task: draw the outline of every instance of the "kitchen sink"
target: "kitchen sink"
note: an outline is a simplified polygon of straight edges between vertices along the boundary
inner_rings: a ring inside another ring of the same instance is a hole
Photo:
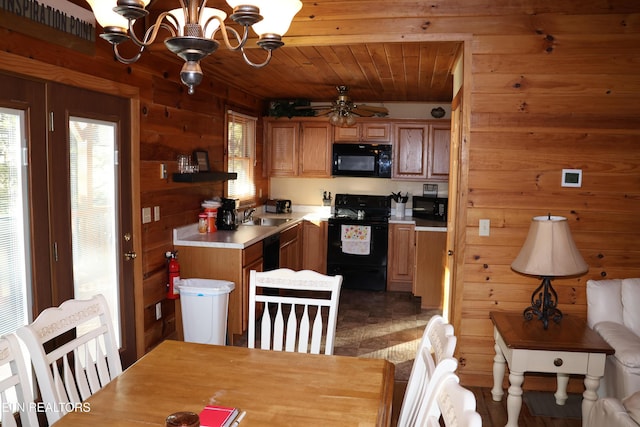
[[[279,226],[283,224],[292,220],[292,218],[281,218],[259,217],[254,217],[253,220],[246,221],[241,223],[241,225],[254,226]]]

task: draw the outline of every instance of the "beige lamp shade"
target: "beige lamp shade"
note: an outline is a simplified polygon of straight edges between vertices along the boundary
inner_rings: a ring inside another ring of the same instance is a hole
[[[568,224],[567,218],[559,216],[539,216],[533,218],[526,240],[519,254],[511,265],[512,269],[523,274],[551,277],[569,276],[581,274],[588,270],[588,266],[582,257],[573,240]]]

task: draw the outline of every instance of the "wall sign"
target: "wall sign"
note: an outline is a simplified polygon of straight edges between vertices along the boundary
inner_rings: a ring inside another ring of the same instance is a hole
[[[84,8],[65,0],[0,0],[0,26],[43,40],[86,52],[88,44],[92,54],[96,36],[96,22],[92,11]]]

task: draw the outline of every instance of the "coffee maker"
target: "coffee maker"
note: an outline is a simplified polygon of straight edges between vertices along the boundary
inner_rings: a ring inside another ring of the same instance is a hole
[[[218,209],[217,217],[216,222],[216,226],[218,230],[236,230],[238,226],[237,219],[237,209],[238,199],[233,199],[221,198],[221,205]]]

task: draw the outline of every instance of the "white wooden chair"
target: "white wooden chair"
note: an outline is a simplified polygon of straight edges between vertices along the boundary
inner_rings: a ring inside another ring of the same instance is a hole
[[[251,271],[249,285],[249,305],[248,348],[256,348],[256,311],[262,310],[262,318],[260,324],[260,349],[321,354],[324,336],[324,354],[333,355],[339,297],[343,276],[328,276],[310,270],[296,271],[282,268],[266,272]]]
[[[416,419],[420,402],[429,397],[431,390],[429,384],[436,371],[436,367],[445,360],[449,359],[453,360],[453,366],[450,360],[439,370],[448,370],[455,371],[458,362],[452,358],[457,341],[452,325],[448,324],[442,316],[436,314],[429,321],[424,331],[408,381],[398,421],[398,427],[416,426]]]
[[[57,307],[45,309],[31,324],[18,329],[17,334],[25,343],[30,353],[35,373],[44,404],[57,409],[46,411],[47,419],[50,425],[54,423],[66,413],[70,408],[79,407],[82,402],[123,372],[108,306],[104,296],[98,295],[88,300],[69,300]],[[46,343],[70,331],[74,338],[53,349]]]
[[[16,427],[16,423],[14,417],[14,411],[19,413],[22,427],[38,427],[38,420],[36,415],[32,389],[20,345],[14,334],[8,334],[0,338],[0,424],[4,427]]]
[[[446,372],[433,380],[434,385],[432,398],[427,400],[423,401],[418,410],[417,425],[420,426],[437,427],[441,426],[440,420],[441,416],[445,427],[482,427],[482,418],[476,410],[476,402],[475,395],[469,390],[459,384],[459,377],[453,372]]]

